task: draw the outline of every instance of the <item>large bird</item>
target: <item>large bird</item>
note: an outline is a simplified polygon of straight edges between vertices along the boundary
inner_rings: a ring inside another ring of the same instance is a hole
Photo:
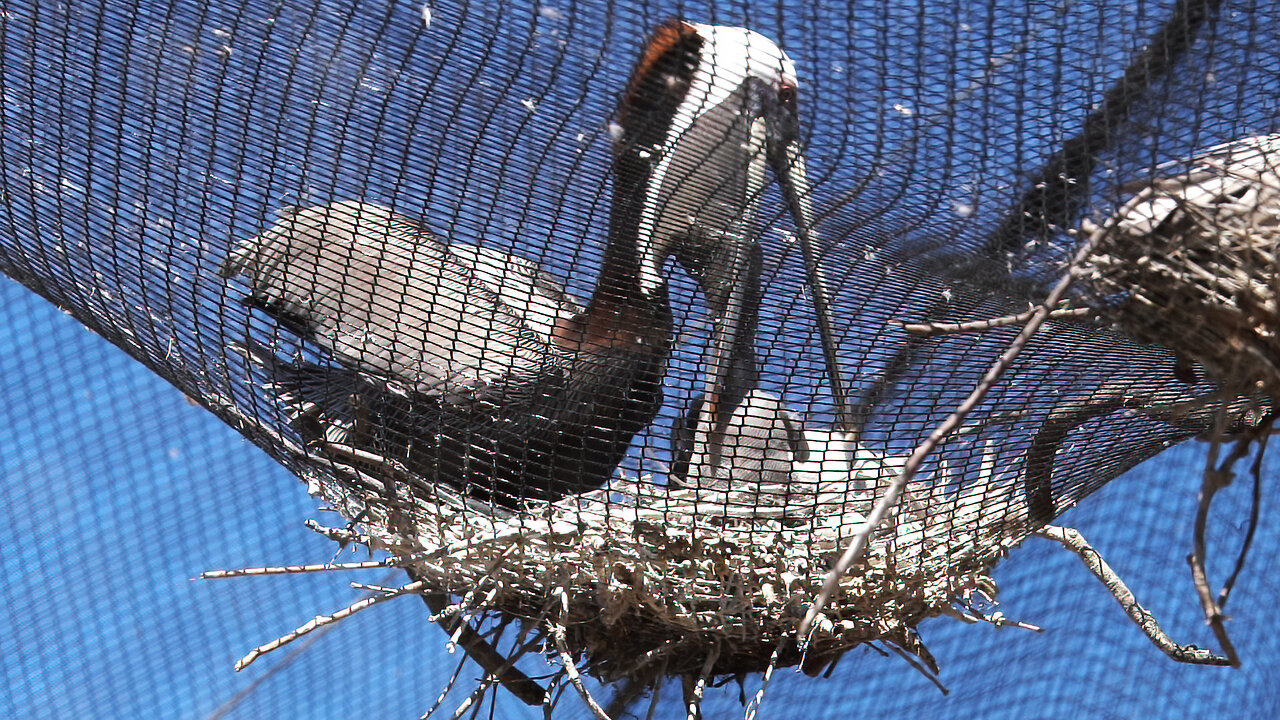
[[[1143,342],[1166,347],[1175,352],[1174,376],[1189,384],[1205,378],[1219,384],[1225,394],[1217,398],[1199,397],[1126,377],[1104,383],[1087,397],[1066,399],[1045,419],[1028,452],[1025,493],[1031,523],[1048,524],[1063,508],[1052,481],[1054,459],[1072,429],[1121,408],[1201,434],[1213,428],[1217,413],[1225,413],[1229,422],[1221,428],[1229,434],[1248,432],[1253,426],[1245,407],[1271,405],[1260,414],[1267,417],[1280,402],[1280,285],[1276,285],[1280,253],[1280,133],[1234,139],[1156,168],[1151,177],[1120,188],[1129,198],[1101,222],[1083,221],[1081,234],[1089,239],[1089,253],[1075,275],[1086,288],[1086,300],[1124,332]]]
[[[671,323],[665,265],[672,255],[701,282],[718,337],[737,333],[733,281],[741,269],[741,238],[751,235],[770,167],[802,234],[809,230],[808,189],[800,150],[794,64],[772,41],[751,30],[671,21],[659,27],[648,42],[622,97],[614,126],[613,195],[607,248],[593,296],[584,308],[529,261],[490,250],[443,242],[415,219],[376,205],[351,201],[287,211],[270,229],[235,245],[220,272],[248,279],[248,304],[263,309],[327,356],[321,359],[283,356],[282,350],[246,343],[295,428],[316,453],[385,475],[389,467],[431,487],[450,486],[471,500],[514,509],[527,500],[553,500],[607,483],[635,434],[653,419],[661,403],[661,383],[670,350]]]

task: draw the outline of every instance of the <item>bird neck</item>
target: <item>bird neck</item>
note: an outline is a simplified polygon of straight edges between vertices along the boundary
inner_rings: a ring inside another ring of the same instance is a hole
[[[661,266],[667,258],[655,256],[664,253],[651,231],[642,237],[641,228],[649,196],[648,187],[654,179],[655,162],[639,148],[639,143],[629,143],[616,153],[612,167],[613,191],[609,230],[609,239],[595,295],[603,300],[611,299],[645,301],[666,293],[664,287],[646,292],[641,279],[641,267],[646,264]]]
[[[639,237],[640,218],[645,195],[644,186],[649,171],[646,163],[626,163],[616,158],[613,208],[611,213],[609,241],[594,292],[586,310],[578,316],[561,322],[554,333],[558,344],[566,350],[596,352],[623,351],[641,351],[660,348],[669,344],[671,318],[665,281],[656,288],[641,288],[640,272],[642,248],[652,247]]]
[[[569,322],[567,329],[557,331],[557,337],[564,347],[612,348],[669,345],[670,318],[665,277],[646,285],[642,280],[642,268],[661,268],[668,252],[653,228],[641,233],[646,204],[651,201],[648,191],[660,159],[658,149],[664,146],[698,64],[702,40],[693,25],[674,20],[661,26],[652,39],[626,88],[616,116],[612,168],[613,191],[608,244],[596,288],[585,313]]]

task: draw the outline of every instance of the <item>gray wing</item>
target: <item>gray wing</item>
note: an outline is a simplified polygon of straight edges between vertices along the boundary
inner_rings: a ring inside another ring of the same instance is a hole
[[[237,243],[219,271],[225,279],[242,274],[249,282],[253,302],[302,326],[305,333],[344,362],[357,369],[394,380],[409,390],[441,395],[468,394],[508,376],[535,371],[554,352],[549,333],[558,318],[575,314],[582,309],[559,287],[528,261],[481,248],[443,245],[413,219],[377,205],[346,200],[328,205],[283,211],[278,222],[260,234]]]
[[[1117,211],[1109,225],[1127,234],[1147,235],[1181,209],[1210,213],[1224,207],[1251,212],[1261,207],[1274,223],[1280,208],[1266,206],[1273,202],[1280,187],[1280,133],[1240,139],[1209,148],[1191,159],[1161,166],[1158,170],[1169,173],[1148,184],[1129,185],[1126,189],[1137,193]]]

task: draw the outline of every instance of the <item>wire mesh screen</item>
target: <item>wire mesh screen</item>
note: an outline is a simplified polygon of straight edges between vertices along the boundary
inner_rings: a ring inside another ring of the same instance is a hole
[[[2,10],[0,269],[19,283],[4,287],[5,524],[13,545],[3,586],[11,620],[0,635],[10,715],[309,715],[538,712],[672,714],[900,712],[1127,715],[1158,711],[1171,692],[1202,708],[1248,696],[1243,714],[1273,714],[1270,463],[1263,455],[1277,394],[1275,273],[1280,75],[1273,6],[1193,1],[1122,6],[1099,3],[656,5],[122,3],[10,5]],[[1183,557],[1192,551],[1214,585],[1230,574],[1232,670],[1174,664],[1123,617],[1160,620],[1179,659],[1211,659],[1224,639],[1221,617],[1209,630]],[[960,426],[924,455],[920,443],[963,404],[1024,327],[1026,343]],[[187,582],[207,569],[362,561],[360,571]],[[867,546],[811,615],[828,570],[853,541]],[[234,659],[278,636],[292,642],[236,677]],[[1105,587],[1059,546],[1025,539],[1038,532],[1076,549]]]

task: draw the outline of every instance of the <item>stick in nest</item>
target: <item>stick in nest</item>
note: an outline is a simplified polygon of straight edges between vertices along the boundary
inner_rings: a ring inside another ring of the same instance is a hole
[[[1230,664],[1234,667],[1240,667],[1240,660],[1226,629],[1223,607],[1247,554],[1258,521],[1258,508],[1257,499],[1261,457],[1274,420],[1274,415],[1267,417],[1253,433],[1238,439],[1233,450],[1219,467],[1217,461],[1226,422],[1226,412],[1220,412],[1214,431],[1214,437],[1203,473],[1202,487],[1199,495],[1193,534],[1193,549],[1187,559],[1192,575],[1194,585],[1208,623],[1222,647]],[[1237,461],[1244,457],[1255,440],[1259,442],[1258,458],[1253,467],[1255,482],[1254,501],[1247,533],[1234,569],[1215,601],[1211,589],[1206,566],[1206,545],[1205,540],[1209,510],[1216,492],[1229,485],[1233,478],[1232,468]]]

